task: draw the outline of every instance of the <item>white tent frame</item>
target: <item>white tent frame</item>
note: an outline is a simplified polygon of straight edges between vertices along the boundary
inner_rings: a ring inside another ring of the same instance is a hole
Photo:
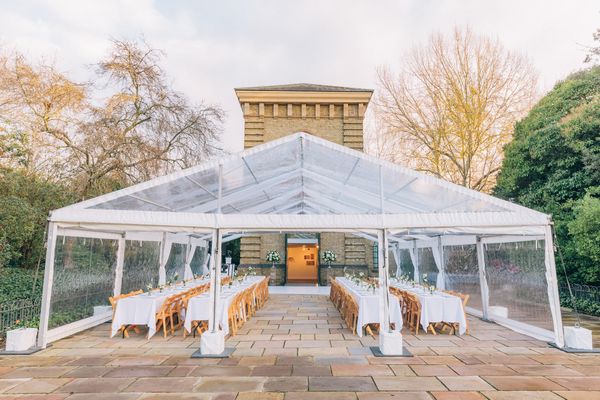
[[[408,248],[416,254],[417,248],[430,247],[441,261],[444,244],[465,241],[477,244],[481,281],[482,299],[488,299],[482,245],[489,240],[511,241],[516,239],[531,240],[543,237],[546,248],[546,276],[554,329],[550,338],[547,331],[509,321],[497,321],[534,336],[552,339],[560,347],[564,346],[550,219],[548,215],[426,175],[304,133],[297,133],[230,156],[202,164],[54,211],[49,218],[45,275],[38,345],[44,348],[48,342],[105,321],[110,316],[94,317],[48,331],[56,240],[57,236],[102,237],[118,240],[117,261],[117,280],[121,278],[125,238],[134,237],[161,242],[161,281],[164,281],[164,265],[172,242],[193,246],[206,246],[206,239],[211,236],[210,268],[213,283],[219,282],[221,258],[219,254],[225,235],[264,231],[351,232],[377,240],[379,252],[379,276],[383,294],[388,292],[388,242],[393,243],[392,249]],[[453,204],[433,209],[426,209],[404,197],[398,198],[415,181],[465,197],[460,202],[475,200],[496,208],[492,211],[443,211],[458,204]],[[178,210],[137,194],[141,191],[184,178],[210,194],[211,200],[186,209]],[[288,144],[300,143],[299,167],[264,180],[259,179],[247,161],[248,157]],[[337,180],[312,171],[304,165],[304,149],[308,143],[357,159],[344,180]],[[224,166],[240,160],[253,177],[253,183],[223,194]],[[378,167],[378,193],[349,184],[359,161]],[[93,207],[126,196],[156,206],[161,210],[100,209]],[[218,170],[218,189],[216,194],[192,179],[192,174],[210,170]],[[388,173],[405,176],[410,179],[392,193],[385,194],[384,170]],[[303,185],[296,191],[272,197],[267,193],[279,185],[299,178]],[[381,312],[381,328],[389,332],[389,303],[385,295]],[[268,200],[245,208],[237,202],[265,194]],[[211,288],[211,304],[215,312],[219,299],[219,284]],[[339,193],[334,196],[323,195],[318,188],[320,184],[334,188]],[[218,328],[212,314],[208,329],[214,333]],[[236,213],[223,213],[224,206],[233,209]],[[484,301],[483,318],[490,317]],[[116,281],[114,293],[120,293],[120,285]],[[318,185],[316,189],[305,187],[308,183]],[[440,263],[438,267],[443,278],[443,267]]]

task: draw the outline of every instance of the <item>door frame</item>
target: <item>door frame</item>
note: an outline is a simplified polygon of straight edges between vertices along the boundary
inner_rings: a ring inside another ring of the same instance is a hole
[[[284,246],[285,250],[284,267],[284,280],[283,285],[287,285],[288,281],[288,242],[289,234],[285,232],[284,237]],[[320,243],[321,235],[320,237],[320,232],[316,232],[315,234],[317,250],[317,274],[316,281],[318,285],[320,281],[320,272],[321,268],[320,257],[321,248]],[[301,231],[297,233],[302,233]]]

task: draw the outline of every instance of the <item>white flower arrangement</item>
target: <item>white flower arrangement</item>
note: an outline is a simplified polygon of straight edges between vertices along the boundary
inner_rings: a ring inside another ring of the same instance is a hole
[[[370,279],[366,281],[367,288],[373,292],[374,293],[379,286],[377,281],[373,280],[374,279]]]
[[[249,266],[246,270],[246,274],[249,276],[255,276],[257,273],[255,268],[251,266]]]
[[[325,250],[323,253],[322,257],[323,261],[324,261],[330,264],[331,263],[336,261],[337,259],[337,254],[330,250]]]
[[[281,257],[279,253],[275,250],[271,250],[267,253],[266,257],[266,261],[274,263],[277,263],[281,261]]]

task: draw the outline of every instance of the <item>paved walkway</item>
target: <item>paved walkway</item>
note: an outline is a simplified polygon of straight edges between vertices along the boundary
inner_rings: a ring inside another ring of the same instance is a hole
[[[31,356],[0,357],[0,398],[55,399],[220,399],[265,399],[312,400],[361,399],[600,399],[600,355],[579,355],[567,354],[496,325],[471,319],[472,336],[425,335],[404,335],[405,342],[415,358],[378,358],[371,356],[367,347],[376,343],[371,337],[359,339],[343,327],[338,313],[326,296],[292,295],[272,295],[266,306],[226,344],[237,347],[232,358],[224,359],[192,359],[188,356],[198,347],[198,340],[177,335],[166,340],[157,335],[149,341],[134,335],[128,339],[108,339],[109,324],[105,324],[54,344],[51,348]]]

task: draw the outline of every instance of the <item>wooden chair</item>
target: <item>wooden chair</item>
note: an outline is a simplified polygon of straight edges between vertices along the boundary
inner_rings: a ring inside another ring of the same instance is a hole
[[[183,325],[185,314],[185,309],[183,300],[185,296],[185,293],[181,293],[173,296],[172,304],[171,309],[172,307],[172,329],[178,329]]]
[[[354,299],[351,294],[344,290],[341,294],[341,303],[340,312],[347,326],[352,332],[352,333],[356,335],[357,329],[362,328],[357,326],[358,316],[358,305]]]
[[[228,309],[228,322],[230,329],[230,336],[235,336],[236,335],[242,319],[241,313],[241,309],[242,301],[241,303],[242,294],[240,293],[234,297]]]
[[[265,302],[266,293],[265,292],[265,284],[266,280],[262,280],[257,286],[257,288],[255,292],[256,298],[256,308],[258,309],[262,308],[262,307]]]
[[[420,324],[421,310],[421,305],[417,297],[407,292],[406,298],[408,303],[407,305],[408,309],[407,314],[407,322],[410,331],[414,330],[416,336],[418,333]]]
[[[173,334],[173,313],[174,301],[176,296],[169,296],[164,302],[156,314],[156,331],[159,331],[162,327],[164,339],[167,337],[167,329],[169,329]],[[170,324],[171,328],[167,328]]]

